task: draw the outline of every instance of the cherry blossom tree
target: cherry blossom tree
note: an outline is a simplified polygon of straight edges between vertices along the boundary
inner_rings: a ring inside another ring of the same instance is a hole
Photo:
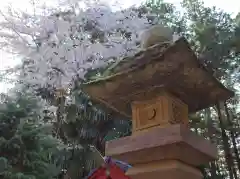
[[[58,9],[46,8],[37,9],[31,14],[11,10],[7,13],[2,13],[5,21],[0,24],[0,43],[1,47],[14,53],[22,59],[22,64],[17,67],[19,71],[19,81],[27,85],[32,87],[37,94],[49,101],[51,106],[56,106],[53,108],[54,118],[54,136],[69,142],[73,145],[77,143],[83,145],[87,149],[89,144],[96,146],[99,150],[104,151],[104,142],[106,138],[113,138],[117,136],[129,133],[130,122],[126,120],[112,120],[111,116],[106,114],[92,104],[88,96],[79,92],[79,87],[76,91],[71,88],[75,86],[74,81],[86,80],[85,76],[89,70],[95,69],[106,66],[110,63],[137,52],[140,48],[140,32],[154,23],[154,17],[143,8],[137,8],[133,7],[128,9],[114,11],[105,2],[87,1],[75,2],[61,4]],[[55,93],[61,91],[55,89],[72,89],[70,94],[57,96]],[[119,128],[117,131],[116,126]]]
[[[33,14],[28,14],[24,12],[18,12],[11,10],[6,14],[1,13],[5,20],[0,25],[1,29],[0,38],[0,44],[2,48],[10,50],[22,58],[22,63],[20,68],[20,79],[25,83],[38,88],[47,86],[61,88],[59,87],[68,88],[74,78],[85,80],[85,74],[90,70],[105,66],[112,62],[134,53],[139,50],[139,33],[144,29],[148,27],[153,23],[153,17],[142,9],[133,7],[123,10],[113,11],[111,7],[105,3],[98,1],[76,1],[60,6],[64,10],[56,9],[44,8],[40,10],[35,10]]]

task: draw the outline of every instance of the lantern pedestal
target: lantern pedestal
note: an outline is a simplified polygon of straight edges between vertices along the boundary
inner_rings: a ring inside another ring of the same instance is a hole
[[[125,161],[134,166],[126,173],[133,179],[148,179],[146,178],[157,179],[160,177],[171,179],[179,179],[183,178],[200,179],[202,178],[202,174],[196,167],[216,159],[217,155],[217,150],[215,146],[203,138],[190,131],[188,127],[188,110],[187,105],[180,100],[172,96],[165,92],[163,92],[156,98],[151,100],[135,102],[132,103],[133,121],[133,135],[128,137],[118,139],[107,143],[106,148],[106,155],[111,156],[120,160]]]
[[[217,150],[215,146],[206,140],[192,132],[185,126],[180,124],[176,124],[163,128],[153,128],[141,133],[111,141],[106,143],[106,155],[112,156],[114,158],[127,162],[134,166],[126,173],[133,179],[145,179],[149,178],[156,179],[160,177],[166,177],[169,179],[180,179],[185,178],[198,179],[202,178],[202,174],[196,167],[203,164],[205,164],[217,158]]]

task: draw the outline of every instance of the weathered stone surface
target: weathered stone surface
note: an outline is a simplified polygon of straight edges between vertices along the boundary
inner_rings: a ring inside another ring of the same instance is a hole
[[[181,162],[172,160],[166,160],[158,162],[153,162],[146,164],[142,164],[136,165],[127,172],[127,175],[132,179],[157,179],[161,178],[168,179],[202,179],[203,176],[200,171],[196,169]]]
[[[192,132],[186,127],[181,125],[172,125],[166,128],[152,128],[151,130],[140,133],[136,135],[130,136],[107,142],[106,147],[106,155],[111,156],[117,159],[133,164],[150,163],[150,162],[164,160],[169,159],[178,160],[190,165],[197,166],[208,163],[208,162],[217,159],[217,150],[215,146],[208,141]]]
[[[186,104],[189,108],[189,112],[194,112],[213,105],[220,100],[226,100],[234,95],[233,92],[228,90],[211,75],[197,59],[194,53],[189,46],[188,42],[183,37],[173,44],[160,44],[138,53],[116,70],[114,75],[95,81],[93,81],[83,85],[83,90],[91,96],[97,103],[101,103],[103,106],[130,118],[131,116],[131,103],[134,101],[138,101],[152,99],[158,96],[162,89],[166,90]]]

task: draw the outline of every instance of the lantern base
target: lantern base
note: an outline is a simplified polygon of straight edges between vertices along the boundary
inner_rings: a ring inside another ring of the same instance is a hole
[[[106,155],[111,156],[116,159],[126,162],[132,165],[143,163],[148,163],[154,161],[158,161],[167,159],[170,160],[178,160],[192,166],[198,166],[204,164],[206,164],[210,161],[214,161],[217,157],[217,149],[215,145],[210,143],[210,142],[202,137],[197,135],[185,126],[180,124],[172,125],[165,128],[153,128],[148,130],[148,131],[136,133],[134,135],[114,140],[107,142],[106,147]]]
[[[154,179],[164,178],[169,179],[201,179],[203,176],[201,172],[199,170],[192,167],[181,162],[174,160],[163,160],[161,161],[148,163],[146,164],[137,164],[126,173],[131,179],[145,179],[149,178]]]
[[[203,174],[196,168],[199,166],[207,163],[217,158],[217,148],[208,141],[192,132],[185,125],[177,124],[176,125],[172,125],[165,128],[153,128],[143,132],[134,133],[134,135],[107,142],[106,147],[106,155],[128,163],[134,166],[126,173],[133,179],[146,179],[150,178],[153,179],[157,178],[178,179],[201,179]]]

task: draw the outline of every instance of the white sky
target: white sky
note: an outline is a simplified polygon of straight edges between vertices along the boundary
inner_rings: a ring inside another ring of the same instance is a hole
[[[239,12],[240,12],[240,0],[204,0],[205,5],[208,6],[215,6],[226,11],[235,15]],[[1,71],[5,69],[14,65],[19,60],[15,58],[10,55],[0,51],[0,73],[1,75]],[[29,3],[29,0],[1,0],[1,5],[0,9],[3,9],[5,5],[11,3],[13,7],[16,7],[22,10],[28,11],[31,7]],[[120,0],[121,4],[125,7],[127,7],[134,4],[138,4],[142,2],[144,2],[144,0]],[[0,83],[0,92],[7,92],[8,89],[13,86],[13,84],[5,83]],[[180,5],[181,0],[165,0],[165,2],[169,2],[174,4],[175,6],[179,7]],[[52,0],[47,0],[49,1],[43,0],[35,0],[36,3],[36,1],[43,2],[47,2],[48,5]]]

